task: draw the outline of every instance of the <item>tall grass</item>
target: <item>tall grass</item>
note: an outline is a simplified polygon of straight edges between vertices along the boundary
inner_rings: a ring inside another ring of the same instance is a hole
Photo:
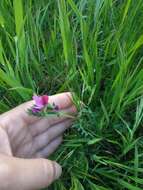
[[[74,92],[77,98],[84,102],[85,106],[80,109],[78,119],[70,131],[65,135],[65,139],[63,144],[56,154],[52,157],[62,164],[64,169],[62,178],[48,189],[61,190],[123,190],[127,189],[132,190],[139,190],[143,188],[143,125],[142,121],[143,115],[143,37],[143,0],[59,0],[55,1],[49,0],[12,0],[0,0],[0,93],[1,97],[0,102],[0,112],[4,112],[22,102],[30,99],[33,92],[51,94],[70,90]]]

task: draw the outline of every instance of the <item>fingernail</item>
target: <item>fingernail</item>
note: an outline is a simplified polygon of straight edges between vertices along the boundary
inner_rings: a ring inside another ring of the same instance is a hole
[[[62,168],[61,167],[58,163],[54,162],[53,161],[54,174],[54,178],[57,179],[61,176],[62,172]]]

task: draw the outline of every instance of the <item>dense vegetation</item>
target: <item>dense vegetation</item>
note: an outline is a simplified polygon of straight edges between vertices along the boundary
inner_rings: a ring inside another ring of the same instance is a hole
[[[75,93],[75,99],[83,102],[85,106],[79,107],[79,114],[77,120],[71,130],[66,133],[64,143],[52,158],[56,159],[63,167],[63,173],[62,178],[50,187],[49,190],[124,190],[141,190],[143,187],[143,127],[142,121],[143,115],[143,47],[143,0],[1,0],[0,5],[0,109],[1,113],[25,101],[29,100],[34,92],[41,94],[52,94],[64,91],[71,91]]]

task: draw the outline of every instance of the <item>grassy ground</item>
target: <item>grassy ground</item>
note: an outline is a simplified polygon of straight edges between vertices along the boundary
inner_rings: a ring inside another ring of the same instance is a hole
[[[59,151],[53,156],[57,161],[61,163],[64,169],[62,178],[48,189],[56,190],[143,190],[143,127],[142,121],[143,115],[143,46],[143,0],[12,0],[1,0],[0,3],[0,104],[0,112],[3,112],[15,106],[24,101],[29,100],[34,92],[51,94],[66,91],[72,91],[76,93],[77,98],[84,102],[85,107],[79,110],[79,116],[77,121],[71,130],[66,134],[64,142]]]

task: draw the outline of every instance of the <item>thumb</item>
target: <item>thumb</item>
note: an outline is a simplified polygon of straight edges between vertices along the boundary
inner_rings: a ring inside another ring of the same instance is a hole
[[[6,158],[11,160],[9,160],[10,164],[10,172],[8,175],[10,179],[8,185],[10,185],[11,186],[6,189],[16,190],[20,190],[18,189],[25,190],[40,189],[48,186],[55,180],[59,178],[61,174],[62,170],[60,165],[55,162],[45,159],[23,159],[8,157]],[[8,164],[8,159],[7,162]]]

